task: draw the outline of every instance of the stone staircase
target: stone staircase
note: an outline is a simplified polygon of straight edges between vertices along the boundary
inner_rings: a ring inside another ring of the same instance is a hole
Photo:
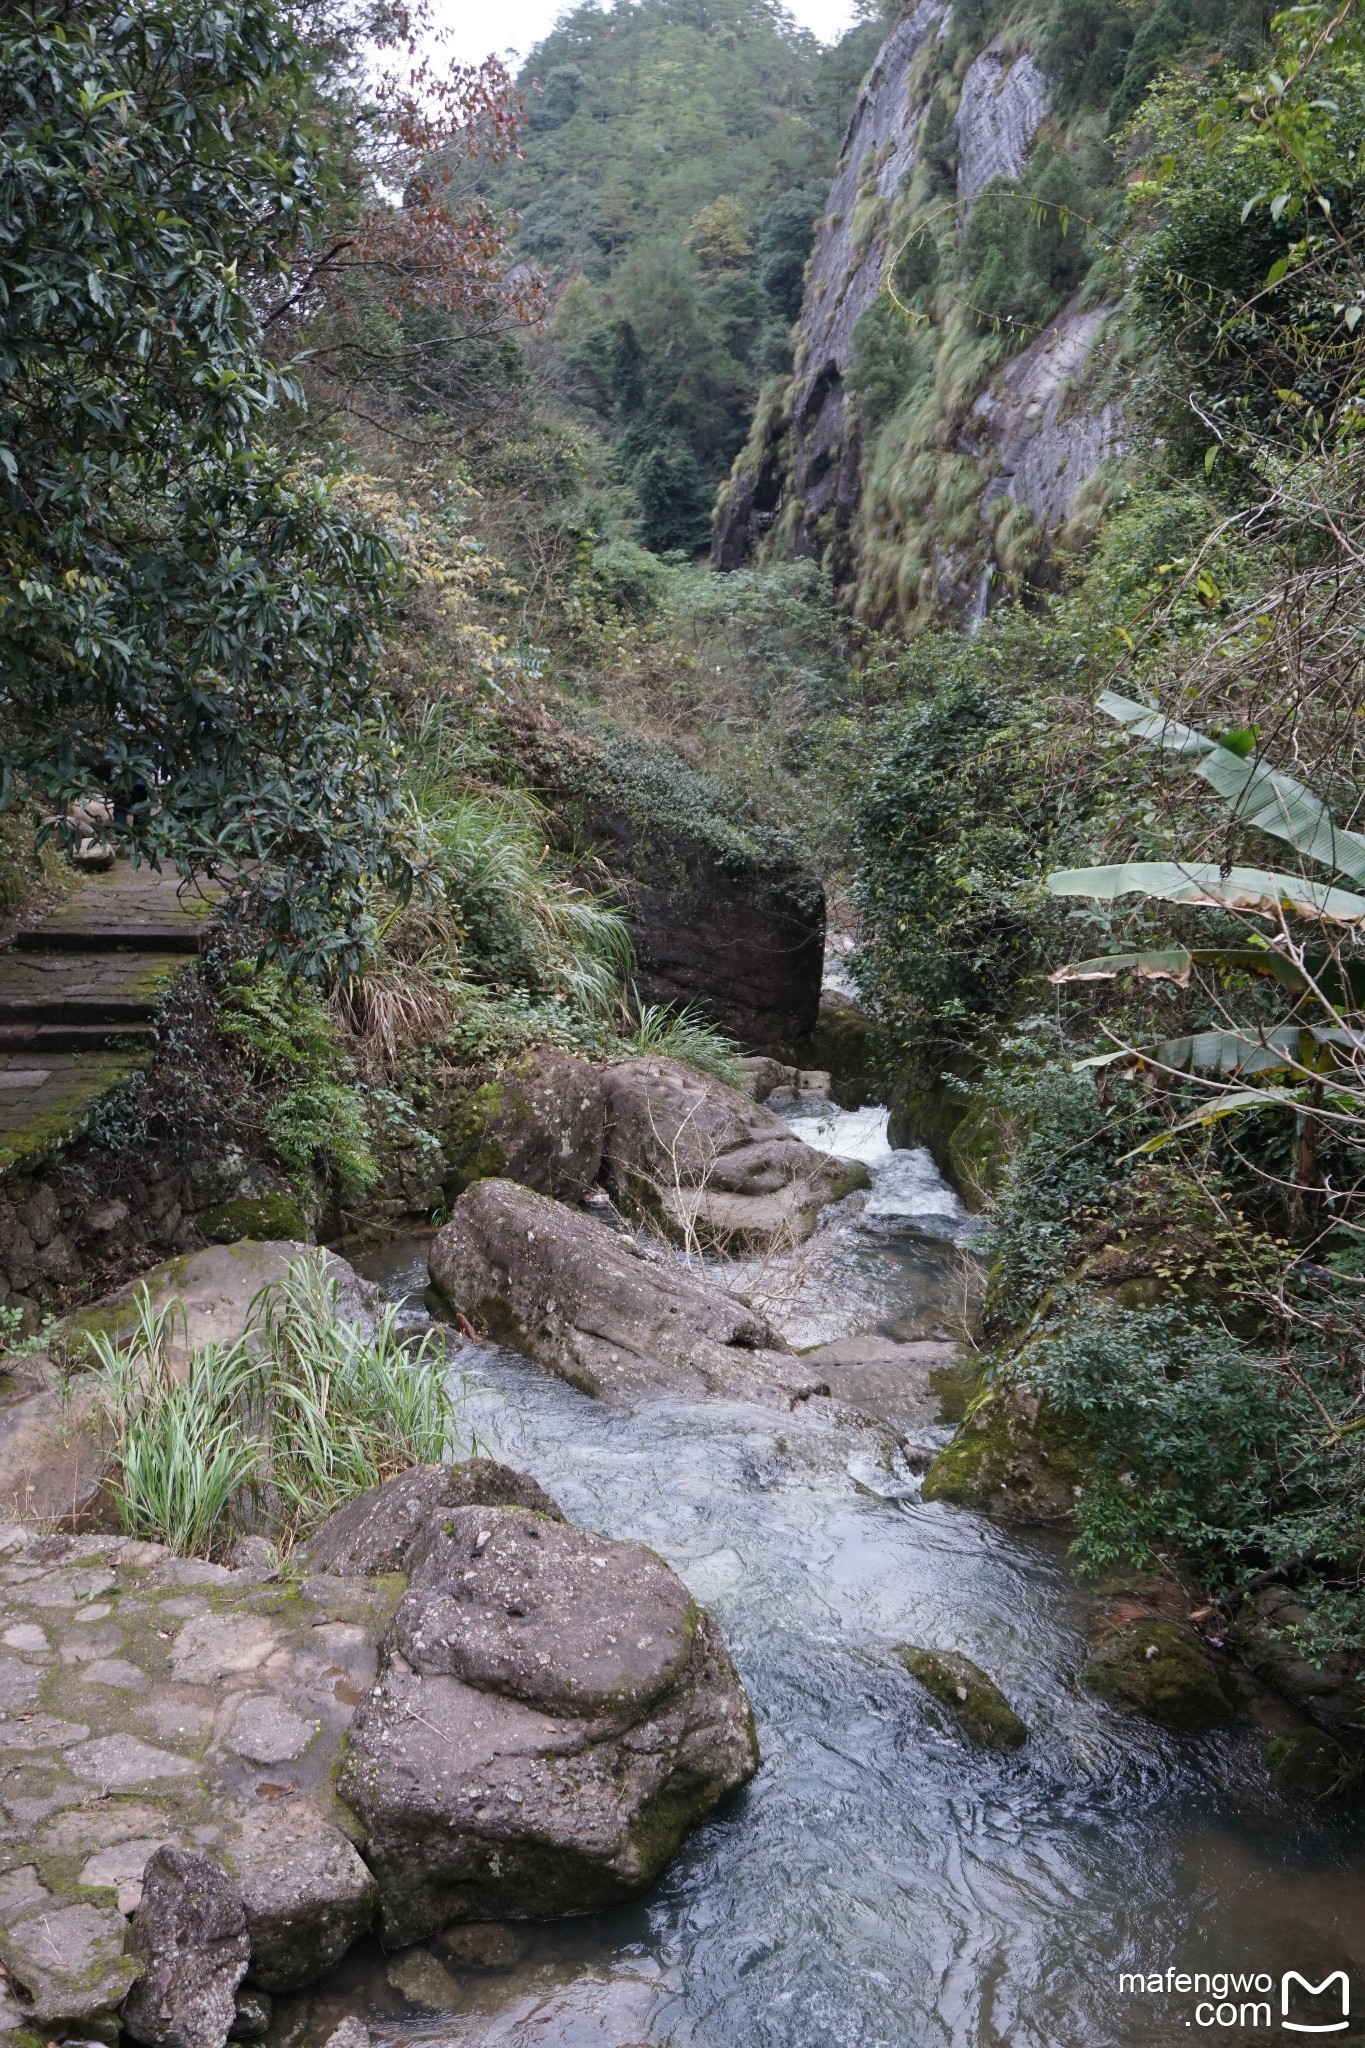
[[[87,877],[38,925],[20,933],[11,949],[0,954],[0,1176],[42,1157],[76,1133],[90,1105],[151,1058],[156,1012],[178,980],[192,968],[213,903],[187,892],[182,899],[178,878],[117,862],[106,874]]]

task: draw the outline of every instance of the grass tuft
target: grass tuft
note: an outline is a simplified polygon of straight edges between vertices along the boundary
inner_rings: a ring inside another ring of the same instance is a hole
[[[339,1287],[320,1251],[293,1260],[283,1277],[254,1298],[246,1335],[232,1346],[210,1344],[185,1353],[174,1341],[185,1314],[178,1303],[154,1311],[145,1287],[138,1290],[136,1327],[123,1345],[92,1334],[100,1412],[112,1436],[117,1472],[111,1486],[122,1526],[127,1534],[164,1543],[177,1554],[208,1556],[228,1548],[240,1530],[267,1522],[285,1545],[303,1538],[340,1504],[415,1464],[440,1462],[451,1450],[473,1450],[461,1435],[458,1403],[447,1380],[442,1340],[430,1332],[414,1344],[399,1337],[394,1306],[381,1309],[371,1337],[339,1315]]]

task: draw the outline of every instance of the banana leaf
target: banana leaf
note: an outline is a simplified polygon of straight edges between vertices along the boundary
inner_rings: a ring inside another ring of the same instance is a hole
[[[1301,917],[1346,924],[1365,921],[1365,897],[1326,884],[1280,872],[1238,867],[1225,871],[1213,863],[1131,862],[1095,868],[1055,871],[1046,878],[1050,893],[1109,901],[1138,892],[1159,900],[1272,915],[1281,907]]]
[[[1147,1065],[1181,1073],[1221,1074],[1245,1076],[1295,1069],[1322,1072],[1365,1056],[1365,1033],[1285,1021],[1265,1029],[1211,1029],[1138,1048],[1120,1048],[1075,1062],[1075,1071],[1095,1071],[1122,1063]]]
[[[1136,737],[1154,742],[1167,751],[1200,758],[1195,772],[1217,790],[1240,820],[1283,840],[1308,857],[1347,876],[1352,881],[1365,884],[1365,836],[1339,826],[1319,798],[1302,783],[1254,758],[1245,758],[1231,748],[1153,708],[1105,690],[1098,699],[1098,706]]]
[[[1141,979],[1168,980],[1186,988],[1196,967],[1211,967],[1227,972],[1243,972],[1273,980],[1297,995],[1315,992],[1334,1010],[1348,1014],[1365,1011],[1365,961],[1341,961],[1321,954],[1306,956],[1302,966],[1271,947],[1178,947],[1094,957],[1056,969],[1048,978],[1055,984],[1107,981],[1129,972]]]
[[[1298,1109],[1304,1098],[1304,1091],[1279,1088],[1250,1088],[1220,1093],[1180,1120],[1170,1128],[1145,1141],[1126,1157],[1130,1158],[1152,1153],[1171,1143],[1179,1133],[1185,1130],[1209,1125],[1230,1115],[1260,1111],[1267,1108]]]
[[[1165,750],[1188,755],[1205,755],[1218,745],[1212,738],[1171,718],[1159,709],[1125,698],[1114,691],[1104,690],[1097,699],[1097,706],[1136,737],[1157,743]]]

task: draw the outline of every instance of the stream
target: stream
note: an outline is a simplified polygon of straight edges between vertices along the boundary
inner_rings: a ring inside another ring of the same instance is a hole
[[[1356,2005],[1365,1995],[1365,1850],[1357,1824],[1278,1795],[1259,1761],[1265,1731],[1251,1711],[1226,1734],[1181,1740],[1113,1715],[1073,1682],[1084,1655],[1085,1606],[1060,1542],[920,1500],[913,1473],[877,1454],[880,1438],[819,1401],[800,1411],[659,1399],[630,1412],[600,1404],[514,1354],[465,1345],[454,1361],[481,1449],[536,1475],[576,1521],[656,1548],[717,1617],[755,1707],[764,1763],[751,1787],[695,1833],[645,1902],[607,1915],[511,1930],[487,1967],[456,1966],[437,1941],[402,1973],[406,1997],[375,1943],[357,1950],[311,2003],[312,2023],[363,2010],[379,2042],[559,2048],[1151,2048],[1182,2042],[1242,2042],[1280,2033],[1280,1971],[1352,1970]],[[961,1308],[972,1224],[924,1151],[892,1151],[884,1111],[832,1112],[807,1098],[787,1110],[802,1138],[869,1163],[872,1195],[839,1206],[810,1245],[784,1262],[730,1262],[732,1284],[756,1286],[769,1314],[798,1348],[867,1329],[904,1339],[941,1333]],[[890,1654],[900,1642],[961,1649],[991,1673],[1033,1732],[1021,1752],[1004,1759],[971,1747]],[[1265,1972],[1271,2016],[1224,2026],[1192,1997],[1121,1990],[1120,1972]],[[429,1235],[398,1240],[358,1264],[418,1316]]]

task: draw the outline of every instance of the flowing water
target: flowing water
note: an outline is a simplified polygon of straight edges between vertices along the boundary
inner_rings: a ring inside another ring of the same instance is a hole
[[[1216,1737],[1183,1740],[1111,1715],[1073,1682],[1084,1653],[1084,1608],[1060,1545],[919,1499],[914,1479],[877,1455],[879,1438],[818,1402],[792,1415],[761,1407],[659,1400],[629,1413],[599,1404],[513,1354],[466,1347],[467,1413],[485,1448],[541,1479],[576,1521],[654,1546],[717,1616],[756,1710],[764,1763],[752,1786],[692,1837],[651,1897],[627,1911],[516,1932],[495,1968],[454,1967],[438,1943],[398,1961],[362,1949],[312,2009],[312,2022],[362,2009],[384,2043],[623,2048],[1170,2048],[1177,2043],[1307,2039],[1280,2031],[1280,1972],[1352,1971],[1356,2006],[1365,2000],[1365,1843],[1349,1820],[1281,1800],[1263,1772],[1255,1717]],[[948,1325],[962,1302],[969,1221],[924,1152],[891,1150],[882,1112],[830,1113],[807,1100],[788,1107],[802,1137],[869,1162],[872,1196],[841,1206],[805,1253],[740,1270],[800,1347],[861,1329],[914,1338]],[[1022,1751],[1004,1760],[970,1746],[891,1655],[901,1642],[962,1649],[993,1675],[1033,1731]],[[1230,1993],[1228,2003],[1120,1989],[1120,1972],[1259,1972],[1274,1988]],[[426,1245],[414,1237],[367,1262],[390,1296],[420,1306]]]

